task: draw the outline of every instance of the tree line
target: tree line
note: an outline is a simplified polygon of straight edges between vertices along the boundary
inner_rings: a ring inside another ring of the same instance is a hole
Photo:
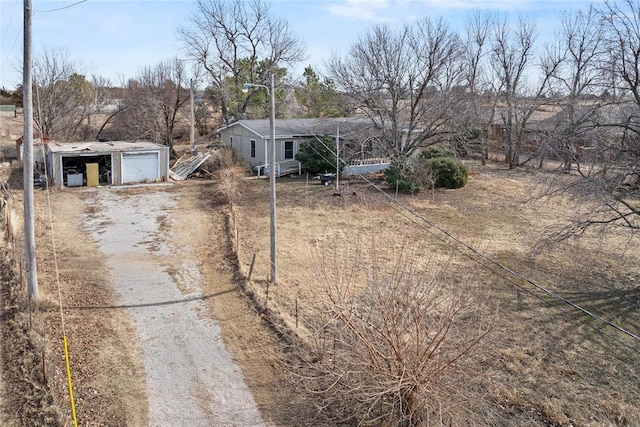
[[[442,19],[423,17],[399,28],[384,24],[374,25],[350,45],[345,54],[328,57],[324,76],[308,66],[300,78],[289,75],[289,67],[305,59],[304,48],[283,19],[273,15],[266,0],[196,0],[192,16],[176,30],[183,47],[182,55],[141,69],[137,75],[116,86],[96,75],[88,79],[66,50],[48,49],[34,62],[34,112],[36,130],[60,140],[116,139],[146,139],[169,145],[179,136],[188,114],[185,110],[191,84],[201,88],[195,114],[197,131],[202,135],[212,134],[220,126],[242,118],[267,118],[267,92],[258,88],[242,93],[242,83],[264,84],[271,74],[276,80],[276,113],[278,117],[364,116],[373,121],[380,135],[373,150],[403,164],[428,146],[444,143],[463,154],[480,154],[483,163],[489,146],[500,152],[511,169],[531,163],[541,167],[548,161],[560,162],[563,172],[579,171],[586,195],[599,194],[606,208],[585,224],[616,224],[637,230],[638,206],[630,201],[638,196],[640,139],[640,2],[636,0],[612,1],[559,15],[559,32],[543,45],[534,21],[521,17],[514,22],[507,16],[489,12],[472,12],[459,32]]]

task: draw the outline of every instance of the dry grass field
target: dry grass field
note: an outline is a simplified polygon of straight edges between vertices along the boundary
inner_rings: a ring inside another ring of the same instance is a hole
[[[233,209],[220,201],[218,180],[189,180],[165,190],[179,193],[180,206],[172,226],[173,239],[182,250],[167,262],[167,269],[178,267],[185,252],[195,256],[208,282],[210,315],[221,322],[224,337],[239,364],[265,418],[273,426],[336,425],[328,418],[313,418],[321,398],[300,388],[292,351],[296,341],[312,342],[311,327],[327,305],[327,287],[338,282],[356,293],[363,289],[360,272],[371,268],[372,262],[392,269],[404,255],[427,280],[438,270],[436,282],[444,288],[461,290],[477,300],[483,326],[489,330],[463,371],[457,398],[476,424],[534,426],[591,426],[640,425],[640,343],[561,301],[559,295],[637,335],[640,331],[640,247],[623,232],[585,235],[582,239],[549,245],[540,242],[547,229],[570,217],[570,199],[550,200],[534,198],[543,172],[507,169],[501,164],[479,165],[472,162],[469,184],[462,189],[427,192],[412,196],[393,194],[376,178],[383,192],[361,179],[341,180],[341,195],[307,177],[280,178],[277,187],[278,284],[269,285],[269,193],[266,179],[244,179]],[[72,357],[80,409],[88,425],[144,425],[143,375],[135,350],[135,339],[126,316],[118,310],[99,310],[115,302],[96,248],[81,227],[82,216],[92,214],[81,190],[52,192],[51,196],[62,269],[62,294],[68,318],[67,334],[73,336]],[[42,306],[52,366],[48,381],[61,411],[68,416],[61,362],[51,246],[48,236],[45,192],[37,195],[39,225],[39,262],[43,292],[52,304]],[[47,399],[38,406],[54,413]],[[470,321],[467,328],[481,327]],[[255,264],[248,280],[254,254]]]
[[[250,288],[257,301],[277,318],[304,337],[304,324],[326,303],[326,277],[341,284],[348,272],[370,268],[369,261],[374,258],[392,264],[407,246],[423,255],[417,258],[445,265],[444,286],[464,287],[465,291],[480,296],[493,328],[478,351],[475,369],[469,369],[469,384],[480,384],[484,402],[477,408],[488,425],[640,425],[640,371],[640,343],[562,302],[561,296],[637,335],[640,330],[640,250],[636,241],[629,241],[628,234],[588,235],[579,240],[545,246],[542,239],[547,231],[570,217],[570,200],[541,200],[535,197],[544,173],[524,170],[507,170],[500,164],[485,166],[470,164],[472,171],[468,185],[462,189],[428,192],[413,196],[382,193],[363,180],[344,181],[340,196],[306,177],[281,179],[278,184],[277,228],[279,284],[268,286],[269,263],[268,188],[267,181],[249,181],[237,209],[238,251],[240,269],[247,275],[254,253],[256,257]]]

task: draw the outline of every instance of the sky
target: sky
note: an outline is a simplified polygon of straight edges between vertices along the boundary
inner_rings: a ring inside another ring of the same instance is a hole
[[[133,77],[142,68],[176,56],[181,57],[177,28],[188,23],[194,8],[193,0],[32,0],[34,14],[32,20],[32,40],[34,58],[45,49],[65,49],[73,60],[82,65],[81,74],[107,77],[114,85]],[[462,29],[471,11],[487,9],[515,18],[522,15],[536,21],[542,39],[550,39],[557,27],[559,12],[587,7],[588,2],[584,0],[304,0],[270,0],[272,14],[286,20],[292,33],[303,41],[307,54],[306,60],[289,68],[293,77],[300,77],[305,66],[310,65],[322,74],[325,64],[332,54],[344,55],[352,43],[371,26],[381,23],[399,26],[425,16],[442,17],[453,29]],[[21,67],[23,39],[23,0],[0,0],[0,86],[13,90],[22,82]],[[601,4],[604,0],[593,0],[594,5]]]

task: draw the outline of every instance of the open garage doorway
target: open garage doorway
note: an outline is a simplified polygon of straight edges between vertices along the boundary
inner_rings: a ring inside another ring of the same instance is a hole
[[[87,175],[87,164],[97,164],[97,181],[98,185],[108,185],[112,183],[112,155],[107,155],[65,156],[61,157],[63,176],[63,185],[71,187],[78,186],[84,186],[88,184]],[[92,181],[90,177],[89,182]]]

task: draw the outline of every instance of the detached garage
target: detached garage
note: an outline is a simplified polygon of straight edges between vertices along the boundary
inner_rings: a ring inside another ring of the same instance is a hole
[[[48,175],[54,184],[59,187],[67,186],[72,187],[76,186],[119,185],[146,182],[159,182],[168,180],[169,162],[169,147],[149,142],[137,142],[113,141],[109,142],[51,143],[46,146]]]

